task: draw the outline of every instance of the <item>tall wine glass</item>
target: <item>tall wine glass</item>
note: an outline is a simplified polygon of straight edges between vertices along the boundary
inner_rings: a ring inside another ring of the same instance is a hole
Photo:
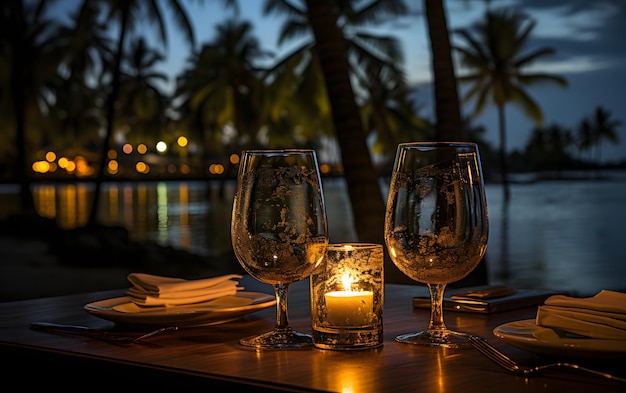
[[[456,348],[468,344],[467,334],[448,329],[444,321],[442,303],[446,284],[460,280],[476,268],[486,251],[488,238],[488,216],[481,164],[477,145],[472,143],[418,142],[398,144],[387,201],[384,236],[390,257],[399,270],[412,279],[428,285],[431,299],[431,313],[428,328],[421,332],[401,335],[395,338],[397,342],[440,347]]]
[[[231,238],[235,254],[239,262],[251,276],[260,281],[273,285],[277,298],[276,321],[274,330],[260,335],[244,338],[239,341],[242,345],[265,349],[296,348],[312,345],[311,335],[294,331],[288,322],[287,302],[289,285],[310,276],[323,259],[328,242],[328,235],[325,205],[316,154],[314,150],[287,149],[283,150],[247,150],[242,152],[232,213]]]

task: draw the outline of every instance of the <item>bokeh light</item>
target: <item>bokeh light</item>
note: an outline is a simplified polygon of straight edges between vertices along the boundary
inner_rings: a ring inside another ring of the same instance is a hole
[[[163,141],[158,141],[156,145],[156,150],[161,153],[163,153],[167,151],[167,144]]]

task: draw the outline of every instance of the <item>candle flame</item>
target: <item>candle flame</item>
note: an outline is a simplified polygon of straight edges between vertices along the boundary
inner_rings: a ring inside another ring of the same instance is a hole
[[[345,291],[351,291],[352,289],[352,285],[355,280],[347,273],[344,273],[341,280]]]

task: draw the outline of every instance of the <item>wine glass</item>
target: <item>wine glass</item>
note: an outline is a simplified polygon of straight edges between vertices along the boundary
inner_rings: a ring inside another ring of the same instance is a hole
[[[296,348],[313,345],[311,335],[294,331],[288,322],[287,301],[289,285],[310,276],[323,259],[328,242],[328,235],[325,205],[316,153],[309,149],[287,149],[283,150],[246,150],[242,152],[232,213],[231,238],[235,254],[239,262],[249,274],[259,281],[273,285],[277,299],[276,322],[273,330],[260,335],[243,338],[239,341],[241,345],[267,349]]]
[[[431,312],[428,328],[424,331],[396,336],[397,342],[437,347],[456,348],[469,344],[467,338],[468,334],[448,329],[444,321],[442,303],[446,284],[460,280],[476,268],[486,251],[488,238],[488,217],[484,185],[478,147],[475,143],[417,142],[399,144],[396,153],[386,207],[384,237],[392,261],[405,275],[428,286],[431,300]]]

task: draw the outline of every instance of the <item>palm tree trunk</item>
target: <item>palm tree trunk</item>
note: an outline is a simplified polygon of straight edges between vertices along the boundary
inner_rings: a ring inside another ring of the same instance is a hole
[[[464,139],[460,112],[456,78],[454,73],[449,36],[445,12],[443,6],[442,0],[424,0],[431,46],[435,94],[436,120],[437,139],[441,141],[460,141]]]
[[[94,226],[97,222],[97,215],[99,210],[101,189],[104,181],[107,164],[107,157],[110,147],[111,139],[113,132],[114,123],[115,107],[119,93],[120,78],[121,72],[121,62],[123,55],[123,46],[127,28],[126,29],[128,13],[123,12],[120,27],[120,33],[111,84],[111,90],[107,102],[106,125],[106,132],[102,142],[100,162],[95,184],[94,195],[87,226]]]
[[[22,37],[20,34],[14,34],[10,36],[12,52],[12,64],[11,68],[12,76],[10,79],[11,98],[13,102],[15,119],[17,156],[15,168],[15,176],[20,186],[20,191],[19,196],[21,207],[21,213],[29,215],[35,212],[34,203],[32,193],[30,188],[31,184],[27,170],[30,166],[28,162],[26,142],[25,109],[25,77],[23,71],[25,67],[24,62],[23,53],[21,49],[23,45],[21,41]],[[13,14],[19,17],[15,23],[24,25],[22,3],[17,2],[11,2],[10,7],[17,7],[13,10]],[[20,26],[16,31],[23,32],[26,30],[25,26]]]
[[[334,2],[330,0],[307,0],[308,18],[315,36],[316,48],[329,97],[336,134],[340,149],[344,168],[344,174],[351,203],[354,223],[359,241],[385,244],[383,235],[385,206],[378,181],[379,175],[373,166],[360,115],[349,78],[349,66],[344,38],[337,24],[337,16]],[[385,261],[385,280],[396,282],[403,280],[409,281],[387,257]]]
[[[510,194],[508,176],[508,170],[506,148],[507,141],[506,140],[506,123],[504,105],[500,104],[497,106],[498,110],[499,131],[500,143],[500,148],[499,150],[502,182],[503,188],[504,203],[508,203],[510,198]]]

